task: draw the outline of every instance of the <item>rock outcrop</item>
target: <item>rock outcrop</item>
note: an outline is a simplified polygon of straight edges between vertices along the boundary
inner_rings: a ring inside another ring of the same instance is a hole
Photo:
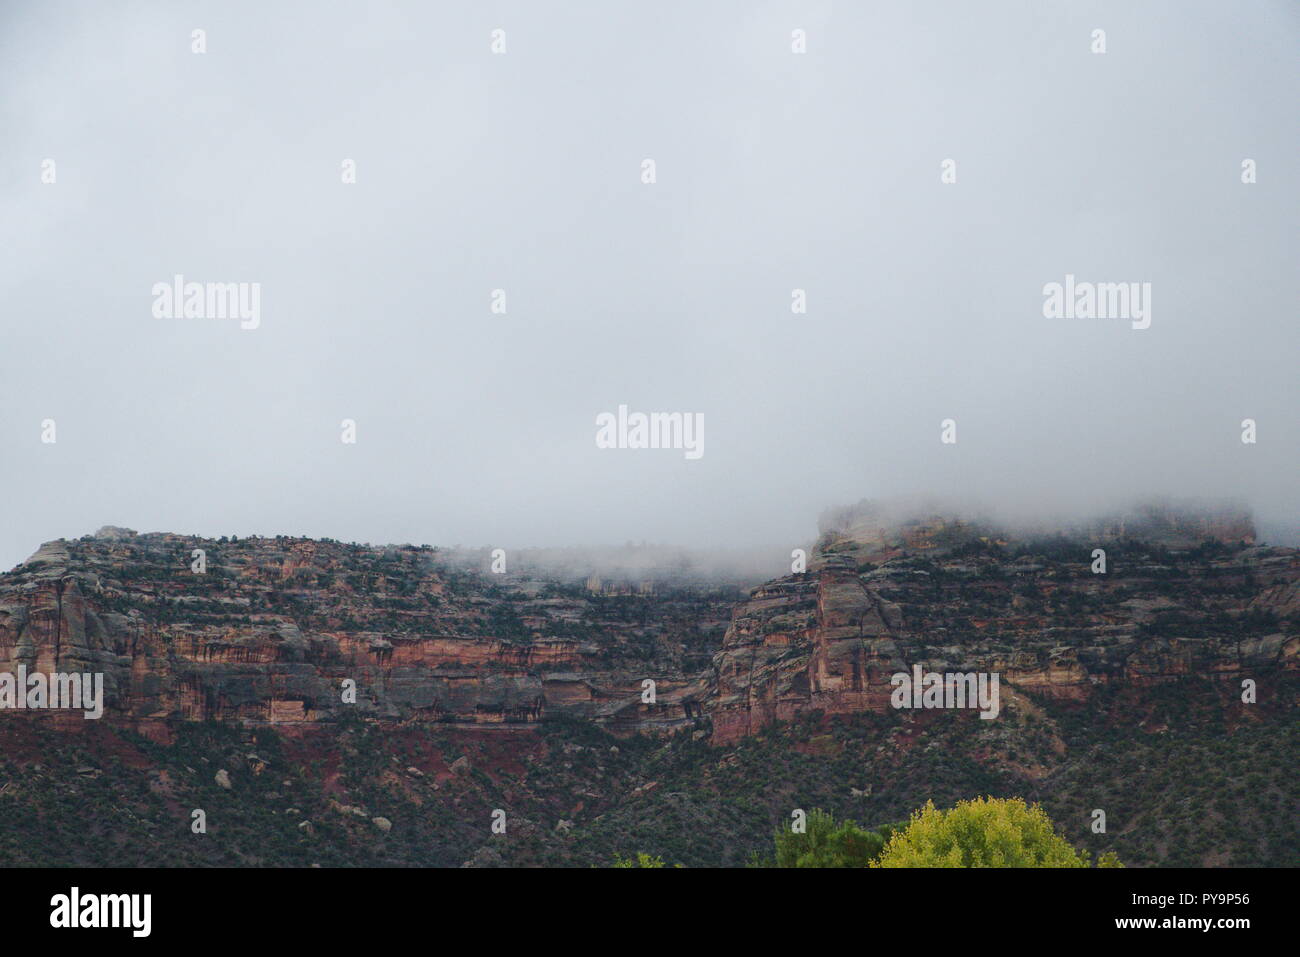
[[[715,743],[726,743],[808,710],[830,714],[890,708],[891,676],[920,664],[925,672],[995,672],[1010,690],[1082,701],[1100,684],[1161,682],[1195,674],[1237,679],[1271,669],[1300,667],[1296,601],[1300,591],[1300,554],[1295,549],[1255,547],[1252,523],[1238,515],[1191,516],[1146,510],[1135,520],[1118,520],[1048,538],[1018,542],[1007,532],[941,516],[892,524],[870,506],[829,512],[808,571],[765,583],[738,608],[717,657],[706,701]],[[1106,546],[1107,571],[1094,573],[1094,545]],[[1135,527],[1155,541],[1129,538]]]
[[[700,677],[738,593],[733,589],[671,588],[649,597],[590,595],[582,585],[482,575],[444,568],[431,548],[382,548],[289,538],[217,541],[165,534],[143,535],[103,528],[93,537],[44,544],[28,561],[0,578],[0,671],[102,672],[108,713],[159,735],[177,720],[217,719],[288,726],[335,721],[350,712],[374,719],[507,727],[528,726],[556,714],[589,719],[619,730],[669,728],[691,723]],[[656,681],[655,701],[643,701],[643,680]],[[203,550],[204,571],[195,571],[194,550]]]

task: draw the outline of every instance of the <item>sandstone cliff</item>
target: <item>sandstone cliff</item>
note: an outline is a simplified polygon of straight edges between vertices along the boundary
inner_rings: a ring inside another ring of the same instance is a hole
[[[1173,517],[1159,513],[1031,541],[977,523],[936,516],[900,522],[859,506],[829,514],[806,571],[759,585],[741,602],[733,589],[683,586],[605,591],[589,584],[492,575],[445,563],[433,548],[364,546],[293,538],[216,540],[106,528],[81,540],[49,542],[20,567],[0,577],[0,670],[103,672],[109,716],[165,738],[179,721],[219,719],[289,728],[328,725],[346,712],[392,724],[427,723],[485,729],[526,729],[553,717],[591,721],[618,733],[711,727],[712,741],[723,744],[808,711],[838,714],[888,709],[892,675],[920,664],[927,671],[998,672],[1005,694],[1083,701],[1100,685],[1145,685],[1193,674],[1237,680],[1272,668],[1297,668],[1300,552],[1254,545],[1249,521],[1238,516]],[[1091,549],[1100,542],[1107,549],[1107,573],[1093,574]],[[194,549],[205,551],[205,572],[191,570]],[[355,682],[355,705],[344,701],[347,681]],[[1132,539],[1133,527],[1154,540]]]
[[[94,537],[44,544],[28,561],[0,578],[0,670],[103,672],[109,713],[160,735],[176,720],[224,719],[281,725],[329,723],[344,709],[345,680],[356,682],[356,712],[375,719],[508,727],[527,726],[549,714],[588,719],[619,729],[673,727],[692,720],[701,671],[730,613],[735,590],[675,588],[651,597],[590,595],[580,586],[474,574],[442,567],[432,549],[372,547],[288,538],[213,541],[168,534],[137,536],[124,529],[103,529]],[[204,549],[206,568],[202,575],[191,570],[193,549]],[[655,702],[642,701],[644,680],[655,681]]]
[[[1118,683],[1138,685],[1198,674],[1237,680],[1271,668],[1298,667],[1297,597],[1300,593],[1300,554],[1295,549],[1256,547],[1250,520],[1238,515],[1186,516],[1154,510],[1049,538],[1021,541],[1004,531],[943,516],[895,523],[868,505],[829,512],[807,571],[764,584],[738,609],[715,661],[707,702],[715,743],[726,743],[808,710],[833,714],[889,708],[890,676],[919,664],[924,670],[999,673],[1004,695],[1024,692],[1083,702],[1099,684]],[[1106,573],[1093,573],[1093,545],[1107,551]],[[1148,538],[1130,538],[1133,528]]]

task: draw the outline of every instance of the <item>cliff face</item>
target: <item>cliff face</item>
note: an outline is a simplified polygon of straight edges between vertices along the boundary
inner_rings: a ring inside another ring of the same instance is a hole
[[[774,722],[790,720],[800,712],[815,709],[834,714],[889,707],[889,676],[905,667],[896,638],[903,626],[901,610],[864,584],[854,570],[834,560],[809,573],[796,575],[760,586],[738,610],[717,657],[708,702],[715,744],[733,741]]]
[[[594,583],[588,567],[528,576],[512,554],[511,575],[492,575],[471,559],[422,548],[374,548],[300,539],[207,540],[106,529],[86,539],[50,543],[0,580],[0,671],[103,672],[108,702],[101,721],[73,712],[0,711],[0,860],[47,866],[557,865],[602,866],[634,849],[693,866],[741,865],[799,807],[869,824],[901,820],[929,799],[941,807],[978,794],[1039,798],[1076,846],[1117,852],[1128,865],[1295,865],[1297,651],[1300,639],[1300,552],[1254,545],[1231,520],[1207,544],[1204,525],[1158,521],[1134,541],[1131,523],[1033,540],[943,517],[901,522],[853,509],[828,522],[805,571],[741,591],[625,576]],[[894,711],[889,678],[918,664],[926,671],[999,672],[1001,712],[996,722],[967,713]],[[191,809],[204,808],[216,839],[191,839]],[[507,809],[510,840],[489,832],[490,813]],[[1258,703],[1242,703],[1240,678],[1258,678]],[[1093,808],[1112,815],[1110,834],[1091,831]],[[1106,548],[1106,574],[1092,574],[1093,548]],[[206,551],[206,574],[191,571],[195,548]],[[343,703],[346,680],[356,682],[356,704]],[[654,704],[642,699],[644,680],[656,681]]]
[[[842,510],[830,516],[807,571],[764,584],[739,607],[715,661],[707,702],[715,744],[727,743],[808,710],[832,714],[889,709],[892,675],[920,665],[925,672],[998,672],[1004,698],[1023,692],[1082,702],[1104,684],[1142,685],[1197,674],[1237,680],[1274,668],[1296,669],[1300,647],[1300,553],[1293,549],[1256,547],[1250,522],[1237,516],[1185,517],[1154,513],[1097,527],[1091,542],[1081,533],[1019,543],[995,530],[941,517],[891,526],[869,511]],[[1093,545],[1106,548],[1106,572],[1093,573]],[[1148,540],[1129,539],[1125,524],[1149,536]]]
[[[1254,545],[1249,522],[1222,516],[1205,521],[1149,515],[1136,525],[1156,541],[1136,541],[1114,526],[1027,542],[956,519],[887,523],[868,510],[832,514],[805,572],[768,582],[738,603],[734,589],[694,587],[593,591],[585,584],[473,572],[443,564],[434,549],[407,547],[376,548],[291,538],[220,541],[104,529],[94,537],[48,543],[20,567],[0,577],[0,671],[103,672],[108,716],[165,738],[179,721],[219,719],[291,729],[331,724],[347,712],[393,724],[434,723],[464,728],[526,729],[555,716],[589,720],[619,733],[711,726],[713,743],[726,743],[802,713],[882,712],[890,707],[891,676],[919,664],[926,671],[997,672],[1004,700],[1022,693],[1083,702],[1101,685],[1163,682],[1193,674],[1234,680],[1274,668],[1296,669],[1300,610],[1300,552]],[[1092,548],[1099,543],[1107,550],[1106,574],[1094,574]],[[205,551],[206,572],[192,571],[194,549]],[[54,720],[78,724],[82,716],[63,713]],[[349,681],[355,683],[355,704],[344,700]]]
[[[618,729],[673,727],[690,721],[700,684],[694,678],[715,646],[733,602],[735,592],[677,588],[651,597],[590,595],[582,587],[460,572],[441,567],[432,549],[376,548],[294,539],[205,540],[171,535],[140,536],[107,528],[94,538],[48,543],[19,568],[0,577],[0,671],[103,672],[108,712],[161,735],[174,720],[223,719],[290,726],[331,721],[352,705],[344,702],[345,680],[355,681],[355,710],[374,719],[520,728],[557,714],[587,719]],[[193,549],[204,549],[207,570],[201,575],[191,569]],[[655,701],[642,701],[646,678],[655,680]]]

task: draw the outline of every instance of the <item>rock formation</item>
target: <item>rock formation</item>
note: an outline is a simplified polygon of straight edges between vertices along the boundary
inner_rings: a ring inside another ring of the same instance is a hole
[[[504,727],[534,724],[547,714],[587,718],[618,729],[672,727],[691,721],[690,689],[701,685],[694,675],[705,665],[737,594],[734,589],[672,589],[655,597],[653,616],[644,597],[602,598],[573,585],[483,576],[441,568],[431,548],[382,548],[289,538],[216,541],[166,534],[136,535],[109,528],[80,540],[46,543],[24,564],[0,577],[0,671],[103,672],[109,716],[128,719],[147,732],[161,734],[176,720],[222,719],[287,726],[334,721],[349,707],[370,718]],[[206,572],[190,570],[193,549],[205,550]],[[642,702],[642,681],[656,681],[656,702]],[[349,680],[355,683],[355,704],[345,700]]]
[[[1146,510],[1134,520],[1118,520],[1048,538],[1016,542],[1008,532],[939,516],[893,524],[870,506],[828,512],[809,570],[761,585],[737,610],[717,657],[707,699],[715,743],[726,743],[807,710],[832,714],[889,707],[890,677],[919,663],[925,671],[996,672],[1009,690],[1083,701],[1098,684],[1163,682],[1194,673],[1236,680],[1271,668],[1297,668],[1300,555],[1295,549],[1256,547],[1250,519],[1232,514],[1197,516]],[[1093,572],[1093,545],[1107,547],[1107,572]]]
[[[1162,682],[1193,673],[1236,680],[1270,668],[1296,668],[1300,606],[1300,552],[1256,545],[1249,520],[1229,513],[1201,517],[1154,512],[1049,537],[1026,539],[976,523],[941,516],[900,522],[864,506],[828,513],[807,571],[761,584],[737,604],[735,588],[667,586],[610,593],[585,580],[547,581],[479,573],[445,565],[429,547],[375,547],[291,538],[211,540],[106,527],[94,536],[45,544],[24,564],[0,577],[0,671],[103,672],[108,716],[165,738],[178,721],[218,719],[291,728],[329,724],[349,712],[390,723],[435,722],[473,728],[526,728],[556,716],[590,720],[617,732],[710,728],[714,743],[725,743],[810,710],[833,714],[889,708],[890,677],[919,663],[928,671],[998,672],[1007,691],[1082,701],[1100,684]],[[1092,549],[1106,547],[1108,570],[1094,574]],[[194,549],[205,551],[205,573],[191,570]]]

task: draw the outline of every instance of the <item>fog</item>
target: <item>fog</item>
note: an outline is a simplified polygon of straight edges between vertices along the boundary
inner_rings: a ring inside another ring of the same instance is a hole
[[[0,495],[0,567],[12,567],[49,539],[84,535],[105,524],[215,536],[253,534],[516,548],[639,542],[781,553],[812,540],[822,509],[867,498],[926,495],[1028,520],[1088,515],[1160,496],[1244,502],[1271,540],[1300,539],[1296,223],[1300,221],[1299,10],[1294,3],[591,3],[530,1],[452,4],[12,3],[0,7]],[[1150,283],[1148,328],[1121,318],[1046,318],[1044,286],[1072,278],[1091,283]],[[155,286],[179,275],[196,282],[259,284],[259,319],[158,318]],[[620,409],[701,416],[702,450],[597,447],[597,417]],[[806,53],[792,53],[792,30],[804,30]]]

